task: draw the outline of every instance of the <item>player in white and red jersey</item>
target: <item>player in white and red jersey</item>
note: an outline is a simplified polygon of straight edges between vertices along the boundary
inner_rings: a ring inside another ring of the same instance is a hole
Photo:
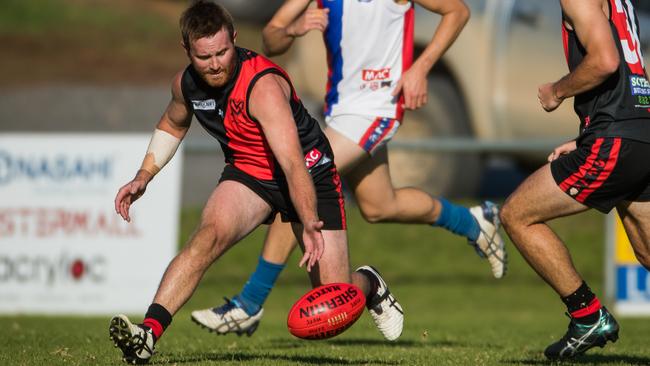
[[[503,241],[499,234],[498,211],[494,204],[487,202],[471,209],[456,205],[442,198],[435,198],[416,188],[394,188],[390,179],[386,145],[400,126],[405,109],[416,109],[427,103],[427,76],[434,64],[454,41],[469,18],[469,12],[462,0],[415,0],[417,4],[443,17],[432,39],[419,57],[413,62],[414,3],[410,1],[396,0],[317,0],[317,7],[310,7],[311,0],[287,0],[264,29],[264,43],[266,55],[275,55],[285,52],[296,38],[312,30],[321,30],[328,53],[328,79],[325,112],[327,127],[325,131],[333,149],[337,168],[346,178],[365,219],[371,223],[388,222],[419,223],[442,227],[467,238],[480,255],[488,258],[494,277],[501,278],[506,270],[506,256]],[[256,328],[262,315],[262,305],[295,244],[290,228],[276,221],[271,227],[258,266],[241,293],[222,306],[193,312],[192,317],[199,324],[219,333],[251,334]],[[395,340],[401,335],[401,322],[391,320],[386,322],[393,325],[379,328],[387,340]],[[378,308],[370,314],[375,318],[395,313],[393,308]],[[377,299],[367,299],[370,310],[380,306]]]

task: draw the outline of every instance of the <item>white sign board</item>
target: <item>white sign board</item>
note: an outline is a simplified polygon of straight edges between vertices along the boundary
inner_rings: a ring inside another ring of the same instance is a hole
[[[650,274],[637,260],[621,221],[616,212],[612,211],[607,217],[607,256],[606,287],[608,298],[614,302],[614,308],[617,314],[635,316],[650,316]]]
[[[178,235],[179,203],[182,151],[177,152],[176,156],[150,184],[145,194],[131,207],[132,223],[126,223],[116,214],[113,202],[118,189],[133,177],[140,165],[151,135],[83,134],[0,134],[0,313],[81,314],[107,314],[119,312],[143,313],[150,304],[163,272],[176,251]]]

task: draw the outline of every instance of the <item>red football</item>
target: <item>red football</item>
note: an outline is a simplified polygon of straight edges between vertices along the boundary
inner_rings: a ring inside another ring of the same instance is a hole
[[[298,300],[292,307],[289,313],[287,323],[290,333],[297,337],[310,340],[331,338],[341,333],[353,324],[363,312],[366,299],[361,289],[354,285],[345,283],[332,283],[312,289]]]

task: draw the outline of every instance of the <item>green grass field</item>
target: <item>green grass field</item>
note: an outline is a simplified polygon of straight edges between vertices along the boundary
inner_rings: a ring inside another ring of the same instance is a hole
[[[209,271],[192,299],[176,317],[158,346],[153,364],[188,365],[435,365],[529,365],[548,364],[542,354],[544,347],[565,332],[567,322],[561,302],[525,263],[519,254],[510,247],[510,271],[502,281],[493,280],[488,268],[461,239],[439,230],[418,226],[390,225],[370,225],[364,222],[356,210],[349,211],[352,266],[370,262],[379,268],[405,309],[405,330],[399,342],[385,343],[366,313],[348,332],[328,341],[302,341],[291,336],[286,329],[286,317],[291,304],[309,288],[306,276],[296,265],[299,256],[295,254],[265,306],[265,316],[257,333],[251,337],[217,336],[201,329],[189,320],[190,309],[209,307],[222,302],[221,297],[235,294],[255,266],[264,231],[258,230],[223,257]],[[120,364],[120,354],[108,339],[107,328],[109,317],[50,317],[16,316],[0,318],[0,365],[75,365]],[[583,216],[559,220],[553,225],[570,244],[576,264],[592,287],[601,295],[603,286],[603,217],[595,212]],[[595,349],[574,363],[605,365],[650,365],[649,335],[650,319],[621,318],[620,341],[603,349]],[[185,210],[182,217],[182,237],[186,238],[198,219],[198,210]]]

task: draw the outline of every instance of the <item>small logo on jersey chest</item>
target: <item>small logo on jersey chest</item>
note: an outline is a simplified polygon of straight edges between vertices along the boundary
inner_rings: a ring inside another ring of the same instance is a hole
[[[214,99],[209,99],[205,100],[191,100],[194,110],[215,110],[216,108],[216,103]]]
[[[237,115],[241,114],[241,113],[243,109],[243,101],[241,100],[237,100],[231,99],[230,102],[230,107],[233,114]]]
[[[389,67],[385,67],[387,68],[375,69],[363,69],[362,72],[362,81],[366,81],[385,80],[390,78],[390,74],[391,68]]]
[[[321,153],[317,148],[314,148],[308,152],[305,156],[305,165],[308,170],[314,167],[324,165],[332,161],[331,159]]]

